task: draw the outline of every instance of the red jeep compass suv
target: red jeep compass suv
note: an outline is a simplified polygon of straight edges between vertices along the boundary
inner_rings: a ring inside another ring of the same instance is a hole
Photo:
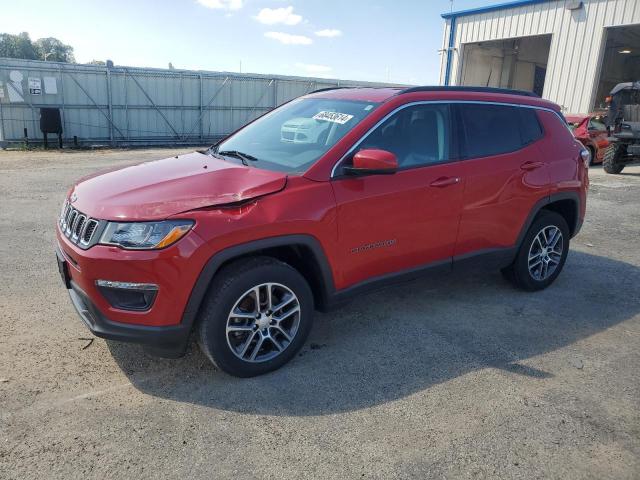
[[[69,190],[57,227],[59,268],[74,305],[87,327],[97,336],[140,343],[159,355],[182,355],[192,333],[203,351],[219,368],[233,375],[250,376],[272,371],[290,360],[303,344],[311,328],[314,308],[324,310],[353,294],[427,271],[439,272],[479,262],[501,270],[518,287],[532,291],[548,287],[562,271],[572,238],[580,229],[585,213],[588,152],[572,135],[557,105],[523,92],[488,88],[421,87],[406,89],[349,88],[317,91],[289,102],[245,126],[209,150],[146,163],[84,178]]]

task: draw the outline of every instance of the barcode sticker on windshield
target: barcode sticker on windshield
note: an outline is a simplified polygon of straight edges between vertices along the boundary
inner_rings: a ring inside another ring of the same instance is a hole
[[[344,124],[354,117],[352,115],[336,112],[322,111],[314,115],[313,119],[317,120],[333,122],[333,123]]]

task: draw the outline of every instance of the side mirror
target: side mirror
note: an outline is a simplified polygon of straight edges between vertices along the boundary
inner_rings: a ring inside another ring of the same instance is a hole
[[[398,168],[398,164],[396,156],[391,152],[385,150],[373,149],[365,149],[356,153],[353,159],[353,165],[348,167],[344,167],[344,172],[348,175],[352,175],[356,176],[361,175],[392,174],[396,172]]]

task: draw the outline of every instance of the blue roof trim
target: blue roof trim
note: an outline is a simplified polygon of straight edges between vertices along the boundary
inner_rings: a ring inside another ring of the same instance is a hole
[[[519,7],[542,3],[550,1],[551,0],[518,0],[514,1],[491,5],[485,7],[481,7],[453,12],[445,13],[440,16],[445,19],[446,19],[469,15],[479,14],[498,10]]]
[[[456,17],[452,17],[450,21],[450,27],[448,45],[447,52],[446,65],[444,85],[449,86],[450,84],[452,57],[453,50],[455,38],[456,21]]]

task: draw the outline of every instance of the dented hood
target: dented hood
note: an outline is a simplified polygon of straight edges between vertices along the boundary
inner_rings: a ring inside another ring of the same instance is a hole
[[[70,191],[74,208],[94,218],[110,220],[157,220],[194,209],[238,202],[280,191],[286,184],[286,174],[249,167],[214,158],[208,155],[196,152],[99,173],[83,178]]]

